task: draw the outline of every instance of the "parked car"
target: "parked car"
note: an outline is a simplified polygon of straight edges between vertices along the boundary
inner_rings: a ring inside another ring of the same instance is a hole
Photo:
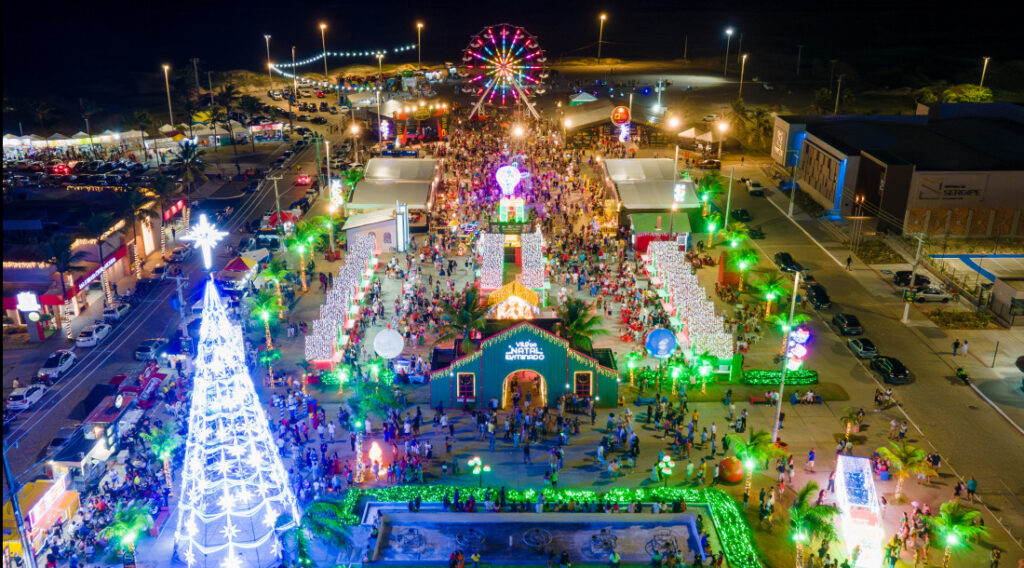
[[[800,186],[798,182],[794,182],[791,180],[784,180],[779,183],[778,188],[781,191],[788,191],[792,189],[795,184],[796,189],[799,190]]]
[[[317,116],[317,117],[312,118],[310,122],[313,124],[317,124],[322,125],[329,123],[328,122],[327,118],[321,116]]]
[[[328,108],[329,113],[335,115],[339,113],[338,107],[330,106]]]
[[[76,339],[76,347],[91,347],[95,346],[109,335],[112,329],[111,325],[104,323],[89,325],[83,328]]]
[[[183,243],[176,246],[168,255],[167,261],[173,263],[181,263],[191,257],[192,253],[192,248],[190,243]]]
[[[820,310],[829,308],[831,305],[830,299],[824,287],[819,283],[812,283],[807,288],[807,298],[813,307]]]
[[[705,169],[721,169],[721,162],[716,159],[706,159],[701,161],[697,163],[698,168]]]
[[[858,318],[854,315],[842,312],[838,312],[832,317],[832,322],[838,329],[841,335],[860,335],[865,331]]]
[[[47,377],[53,380],[57,380],[70,370],[73,365],[77,362],[77,358],[71,350],[67,349],[58,350],[51,354],[40,368],[37,374],[41,377]]]
[[[731,218],[732,220],[746,223],[752,220],[751,214],[745,209],[736,209],[731,212]]]
[[[54,437],[49,444],[46,451],[47,455],[52,455],[58,451],[78,432],[79,428],[77,427],[71,427],[69,428],[61,428]]]
[[[774,255],[774,260],[783,272],[804,272],[804,267],[794,260],[790,253],[786,252],[779,252]]]
[[[881,375],[884,381],[891,384],[904,384],[910,381],[910,372],[900,360],[893,357],[883,356],[876,356],[871,360],[870,367]]]
[[[252,180],[243,187],[242,191],[246,193],[252,193],[256,192],[259,188],[260,180]]]
[[[913,285],[911,285],[911,277],[912,271],[906,270],[901,271],[896,271],[893,276],[894,285],[906,287],[917,287],[930,285],[931,281],[928,276],[919,273],[914,275]]]
[[[872,358],[878,355],[876,347],[870,339],[861,337],[859,338],[852,338],[848,340],[848,345],[858,358],[864,358],[862,359]]]
[[[933,286],[924,286],[916,290],[915,301],[920,303],[929,302],[938,302],[947,303],[952,299],[952,295],[944,290]]]
[[[106,322],[115,322],[120,320],[129,312],[131,307],[130,304],[123,302],[116,302],[103,310],[103,317]]]
[[[134,358],[137,360],[148,361],[146,360],[157,359],[167,342],[167,340],[162,338],[154,338],[150,339],[147,339],[141,342],[134,352]]]
[[[713,122],[718,120],[720,115],[716,114],[707,114],[702,117],[702,121],[707,122]]]
[[[13,390],[6,402],[6,407],[11,410],[16,410],[21,411],[29,409],[42,398],[46,391],[46,387],[42,385],[33,385],[26,387]]]

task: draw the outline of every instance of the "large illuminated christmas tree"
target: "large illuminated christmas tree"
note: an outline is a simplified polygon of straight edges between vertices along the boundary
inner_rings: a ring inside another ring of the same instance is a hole
[[[175,536],[177,556],[189,566],[208,568],[270,567],[280,559],[280,545],[276,530],[288,528],[300,518],[296,502],[244,360],[243,340],[240,328],[230,322],[215,286],[210,280],[206,286],[187,443],[178,520]],[[288,515],[285,526],[276,526],[281,514]]]

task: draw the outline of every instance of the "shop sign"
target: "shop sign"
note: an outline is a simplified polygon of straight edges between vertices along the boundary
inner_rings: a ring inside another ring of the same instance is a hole
[[[544,361],[545,355],[536,342],[529,340],[522,340],[508,346],[505,356],[505,361]]]
[[[108,257],[102,265],[98,267],[91,273],[78,282],[77,287],[79,291],[84,291],[87,286],[109,268],[126,255],[126,250],[124,245]]]
[[[27,291],[21,292],[16,295],[17,303],[17,310],[25,312],[37,312],[42,310],[41,306],[39,303],[37,294]]]
[[[164,210],[163,220],[166,221],[170,219],[184,208],[184,199],[179,199],[175,204],[168,208]]]

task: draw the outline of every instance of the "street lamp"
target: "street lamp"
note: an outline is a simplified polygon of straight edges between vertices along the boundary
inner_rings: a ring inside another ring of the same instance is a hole
[[[333,202],[328,205],[329,218],[327,223],[329,231],[330,248],[332,255],[335,253],[335,247],[333,231],[334,219],[334,215],[337,209],[337,205]]]
[[[173,127],[174,125],[170,91],[169,84],[169,70],[170,66],[167,64],[163,64],[163,69],[165,77],[165,85],[166,89],[168,106],[169,116],[169,125]]]
[[[731,38],[734,32],[733,28],[730,27],[725,30],[725,34],[727,35],[727,44],[725,56],[725,65],[723,75],[723,77],[727,76],[728,62],[728,57]]]
[[[421,39],[421,33],[424,26],[423,22],[417,22],[416,26],[417,28],[417,39],[418,61],[418,68],[422,68],[422,62]]]
[[[266,43],[267,60],[268,76],[268,83],[271,90],[273,89],[272,82],[272,67],[270,59],[270,50],[269,43],[272,36],[269,34],[265,34],[264,36]]]
[[[382,78],[382,61],[384,57],[384,53],[378,52],[376,56],[378,60],[378,82],[376,92],[378,127],[378,140],[379,144],[382,144],[381,117],[380,103]]]
[[[725,135],[728,129],[728,123],[724,121],[720,121],[717,126],[720,132],[719,148],[718,155],[718,160],[721,160],[722,154],[722,148]]]
[[[607,17],[605,13],[601,13],[599,17],[600,24],[599,31],[598,52],[597,56],[598,60],[599,65],[601,61],[601,49],[603,41],[603,27]]]
[[[325,82],[329,82],[326,47],[325,38],[325,31],[328,26],[324,23],[320,23],[319,26],[321,32],[323,53],[324,65]]]
[[[673,202],[670,208],[671,212],[670,219],[669,236],[671,240],[674,231],[674,218],[676,213],[678,209],[678,205],[676,202]]]
[[[743,83],[745,68],[745,63],[747,59],[747,54],[743,54],[741,58],[741,71],[739,87],[738,98],[742,99],[742,93]]]
[[[468,465],[473,468],[472,473],[478,476],[479,482],[479,487],[482,487],[482,473],[491,471],[491,467],[489,465],[485,465],[479,456],[476,456],[468,461]]]
[[[980,81],[979,82],[979,87],[982,87],[983,85],[987,69],[990,59],[990,57],[983,57],[983,67]]]
[[[524,133],[524,128],[520,125],[516,125],[513,129],[513,137],[514,135],[517,139],[518,138],[522,137]]]
[[[358,124],[354,123],[350,126],[350,131],[353,136],[355,151],[355,159],[357,163],[359,160],[359,138],[360,128]]]
[[[680,119],[674,116],[669,118],[667,122],[670,129],[677,129],[680,125]]]
[[[572,126],[572,122],[571,119],[566,118],[563,122],[563,141],[565,140],[567,135],[566,130]]]

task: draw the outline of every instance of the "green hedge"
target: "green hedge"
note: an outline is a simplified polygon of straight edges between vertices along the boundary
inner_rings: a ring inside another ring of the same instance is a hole
[[[781,378],[781,370],[748,370],[743,372],[741,383],[755,385],[778,385]],[[818,374],[815,370],[799,369],[795,371],[787,371],[786,376],[786,385],[809,385],[818,383]]]
[[[661,501],[666,502],[685,501],[689,504],[705,504],[708,508],[729,565],[736,568],[763,568],[753,541],[752,532],[736,502],[722,490],[707,488],[671,488],[660,487],[628,489],[619,488],[604,492],[563,488],[542,490],[545,503],[566,503],[572,501],[579,503],[620,503]],[[350,489],[342,501],[344,508],[341,519],[349,525],[356,525],[361,520],[356,507],[364,497],[375,501],[408,503],[418,496],[425,502],[441,502],[446,494],[450,498],[458,488],[461,498],[471,495],[479,502],[483,502],[485,488],[446,486],[420,486],[405,485],[384,488]],[[532,489],[520,490],[506,490],[510,500],[535,502],[538,492]]]

